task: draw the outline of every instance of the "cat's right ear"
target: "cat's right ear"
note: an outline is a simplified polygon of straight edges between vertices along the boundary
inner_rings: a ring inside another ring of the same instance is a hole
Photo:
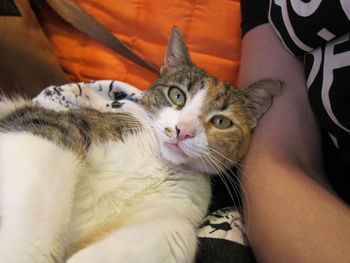
[[[250,84],[239,90],[249,99],[246,102],[246,107],[250,110],[255,123],[255,126],[260,117],[265,113],[272,103],[273,97],[279,95],[282,89],[282,82],[276,79],[270,78],[264,78]]]
[[[181,31],[176,27],[174,27],[171,32],[165,57],[163,66],[161,67],[160,72],[161,75],[167,74],[175,71],[180,67],[186,65],[193,65],[193,63],[191,59]]]

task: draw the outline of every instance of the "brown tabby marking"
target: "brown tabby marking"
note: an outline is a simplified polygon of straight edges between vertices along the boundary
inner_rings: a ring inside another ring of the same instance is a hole
[[[42,108],[29,102],[25,105],[4,116],[0,120],[0,133],[15,132],[26,132],[43,137],[73,151],[79,155],[85,155],[89,148],[92,142],[104,142],[109,140],[116,141],[123,141],[124,137],[135,132],[140,131],[142,127],[139,121],[130,115],[123,113],[103,113],[90,108],[71,110],[67,112],[58,112]]]
[[[244,104],[239,98],[239,91],[230,84],[213,78],[207,78],[206,81],[209,86],[204,104],[202,107],[203,115],[206,116],[214,111],[223,116],[228,118],[233,122],[233,126],[230,128],[222,130],[215,128],[209,120],[204,123],[209,145],[231,160],[240,160],[247,150],[250,141],[250,137],[252,128],[252,124],[250,120],[249,112],[245,109]],[[227,159],[223,158],[217,153],[211,150],[211,154],[221,161],[226,167],[230,167],[234,164]]]

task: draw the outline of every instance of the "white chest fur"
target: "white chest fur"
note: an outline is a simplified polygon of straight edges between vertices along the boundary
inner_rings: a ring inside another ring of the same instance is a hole
[[[163,262],[172,255],[178,257],[186,257],[186,262],[193,258],[196,244],[194,229],[205,214],[210,196],[210,189],[207,177],[183,168],[174,169],[162,162],[157,156],[157,144],[153,135],[146,133],[139,135],[132,135],[123,141],[92,145],[87,158],[81,161],[72,152],[65,150],[46,140],[29,134],[0,134],[0,197],[1,205],[0,258],[13,262],[60,262],[66,255],[88,246],[87,249],[98,246],[92,244],[113,232],[113,244],[118,241],[122,244],[135,237],[136,231],[138,240],[129,241],[136,246],[139,241],[145,248],[140,254],[158,250],[159,244],[165,244],[161,251],[166,259],[156,253],[152,262]],[[129,249],[120,244],[118,254],[113,247],[108,257],[113,258],[120,257],[123,262],[127,262],[123,257],[130,257]],[[82,261],[77,260],[85,253],[79,253],[72,257],[71,262],[88,262],[85,257]],[[134,232],[132,226],[140,226]],[[180,243],[182,248],[176,248]]]
[[[93,145],[86,160],[82,164],[81,173],[76,188],[71,227],[72,237],[71,244],[78,242],[87,242],[86,237],[103,234],[114,229],[119,229],[139,220],[146,220],[150,218],[159,217],[169,214],[176,214],[187,219],[193,225],[198,224],[206,210],[210,195],[209,185],[207,179],[197,172],[187,170],[183,168],[172,168],[157,156],[157,142],[147,132],[137,135],[131,135],[122,142],[111,142],[99,145]]]

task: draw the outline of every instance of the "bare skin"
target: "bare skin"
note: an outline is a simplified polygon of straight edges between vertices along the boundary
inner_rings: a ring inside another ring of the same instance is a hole
[[[240,74],[240,87],[262,77],[274,77],[284,82],[284,88],[282,94],[274,100],[273,105],[260,121],[255,133],[250,149],[245,161],[245,168],[241,176],[242,182],[249,198],[244,200],[245,216],[248,228],[248,236],[258,262],[299,263],[308,262],[350,262],[350,208],[332,192],[325,178],[322,163],[320,135],[319,130],[308,102],[303,70],[301,62],[287,52],[269,25],[265,24],[250,30],[243,38],[242,63]]]

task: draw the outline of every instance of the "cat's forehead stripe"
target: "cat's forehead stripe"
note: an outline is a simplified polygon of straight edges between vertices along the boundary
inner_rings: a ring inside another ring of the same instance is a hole
[[[195,83],[194,81],[190,81],[187,86],[187,90],[190,92],[193,87]]]
[[[207,78],[206,80],[208,87],[208,96],[214,100],[217,100],[221,98],[225,95],[227,94],[227,86],[225,82],[219,81],[216,80],[211,78]]]
[[[217,79],[211,78],[207,78],[206,81],[208,89],[206,103],[207,103],[207,107],[214,108],[218,110],[223,111],[227,109],[231,103],[234,92],[232,85],[222,81],[218,81]]]
[[[198,81],[196,78],[195,80],[191,80],[187,85],[187,91],[190,92],[192,91],[195,92],[198,90],[201,90],[205,88],[206,87],[206,83],[205,79],[200,80],[199,84],[198,86]]]
[[[221,109],[219,110],[223,111],[227,109],[231,103],[232,101],[232,96],[229,95],[232,94],[233,88],[231,85],[225,82],[221,82],[222,84],[222,90],[221,88],[222,95],[222,99],[223,99],[221,107]]]
[[[205,82],[202,80],[200,84],[200,89],[204,89],[205,87]]]

